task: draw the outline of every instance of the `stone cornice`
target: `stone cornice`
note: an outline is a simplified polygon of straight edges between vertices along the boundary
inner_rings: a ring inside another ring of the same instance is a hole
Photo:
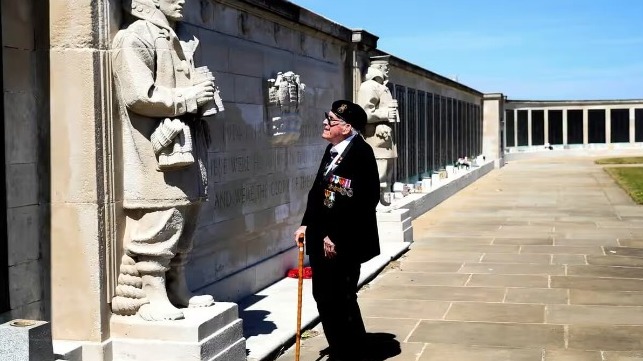
[[[469,93],[479,96],[483,96],[484,94],[477,90],[443,76],[426,69],[402,59],[395,56],[380,51],[377,55],[390,55],[390,65],[403,69],[434,81],[457,89]],[[393,79],[390,80],[395,83]]]
[[[643,99],[611,99],[609,100],[507,100],[506,105],[513,108],[518,107],[560,107],[583,106],[613,105],[639,105],[643,107]]]
[[[284,19],[326,34],[333,37],[350,44],[352,40],[352,30],[324,17],[288,1],[282,0],[217,0],[215,1],[235,8],[242,8],[249,11],[259,9],[266,12]]]

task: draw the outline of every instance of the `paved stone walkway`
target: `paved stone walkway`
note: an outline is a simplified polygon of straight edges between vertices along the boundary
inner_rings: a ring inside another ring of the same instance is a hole
[[[489,361],[622,361],[643,360],[643,207],[635,205],[601,168],[587,158],[556,159],[516,161],[490,174],[414,221],[414,242],[410,251],[360,291],[359,298],[368,332],[391,334],[374,347],[382,348],[383,359],[406,361],[462,360]],[[301,361],[324,360],[317,353],[328,345],[321,335],[304,340]],[[278,360],[294,360],[292,348]]]

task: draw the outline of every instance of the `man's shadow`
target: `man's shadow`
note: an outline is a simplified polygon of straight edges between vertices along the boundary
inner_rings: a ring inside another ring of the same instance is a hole
[[[399,342],[394,334],[386,333],[367,333],[365,336],[363,353],[365,360],[372,361],[382,361],[398,355],[401,353],[401,347]]]
[[[401,349],[399,341],[397,341],[395,335],[388,333],[366,333],[362,346],[363,349],[358,351],[361,356],[360,360],[369,361],[383,361],[398,355],[401,353]],[[328,354],[329,349],[327,348],[320,351],[320,356],[317,360],[322,360],[324,355]]]

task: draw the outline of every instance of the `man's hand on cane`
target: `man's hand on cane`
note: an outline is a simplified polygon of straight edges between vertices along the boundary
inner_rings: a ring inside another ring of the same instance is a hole
[[[294,235],[295,243],[298,247],[299,245],[299,243],[300,237],[305,236],[307,226],[301,226],[295,231]]]

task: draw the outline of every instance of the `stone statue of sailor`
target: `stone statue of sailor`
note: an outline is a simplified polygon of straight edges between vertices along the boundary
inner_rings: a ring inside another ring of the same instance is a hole
[[[365,77],[367,79],[359,86],[357,103],[365,110],[367,117],[367,123],[363,134],[366,141],[373,149],[377,162],[380,181],[380,203],[377,210],[382,210],[390,204],[383,199],[384,192],[389,189],[392,179],[394,162],[397,157],[397,150],[393,133],[393,123],[399,121],[397,101],[392,96],[387,86],[389,67],[389,55],[372,57]]]
[[[207,175],[205,166],[209,139],[207,123],[201,118],[207,110],[210,114],[223,110],[212,75],[205,67],[195,68],[193,55],[198,44],[196,37],[184,35],[178,23],[182,20],[184,0],[124,0],[123,4],[128,22],[115,36],[112,48],[113,73],[119,106],[119,114],[122,126],[122,163],[124,193],[123,204],[126,220],[124,250],[116,294],[112,301],[112,312],[121,315],[139,315],[147,320],[173,320],[183,318],[182,307],[210,307],[214,303],[211,295],[192,296],[186,284],[185,271],[187,256],[190,250],[201,203],[207,199]]]

